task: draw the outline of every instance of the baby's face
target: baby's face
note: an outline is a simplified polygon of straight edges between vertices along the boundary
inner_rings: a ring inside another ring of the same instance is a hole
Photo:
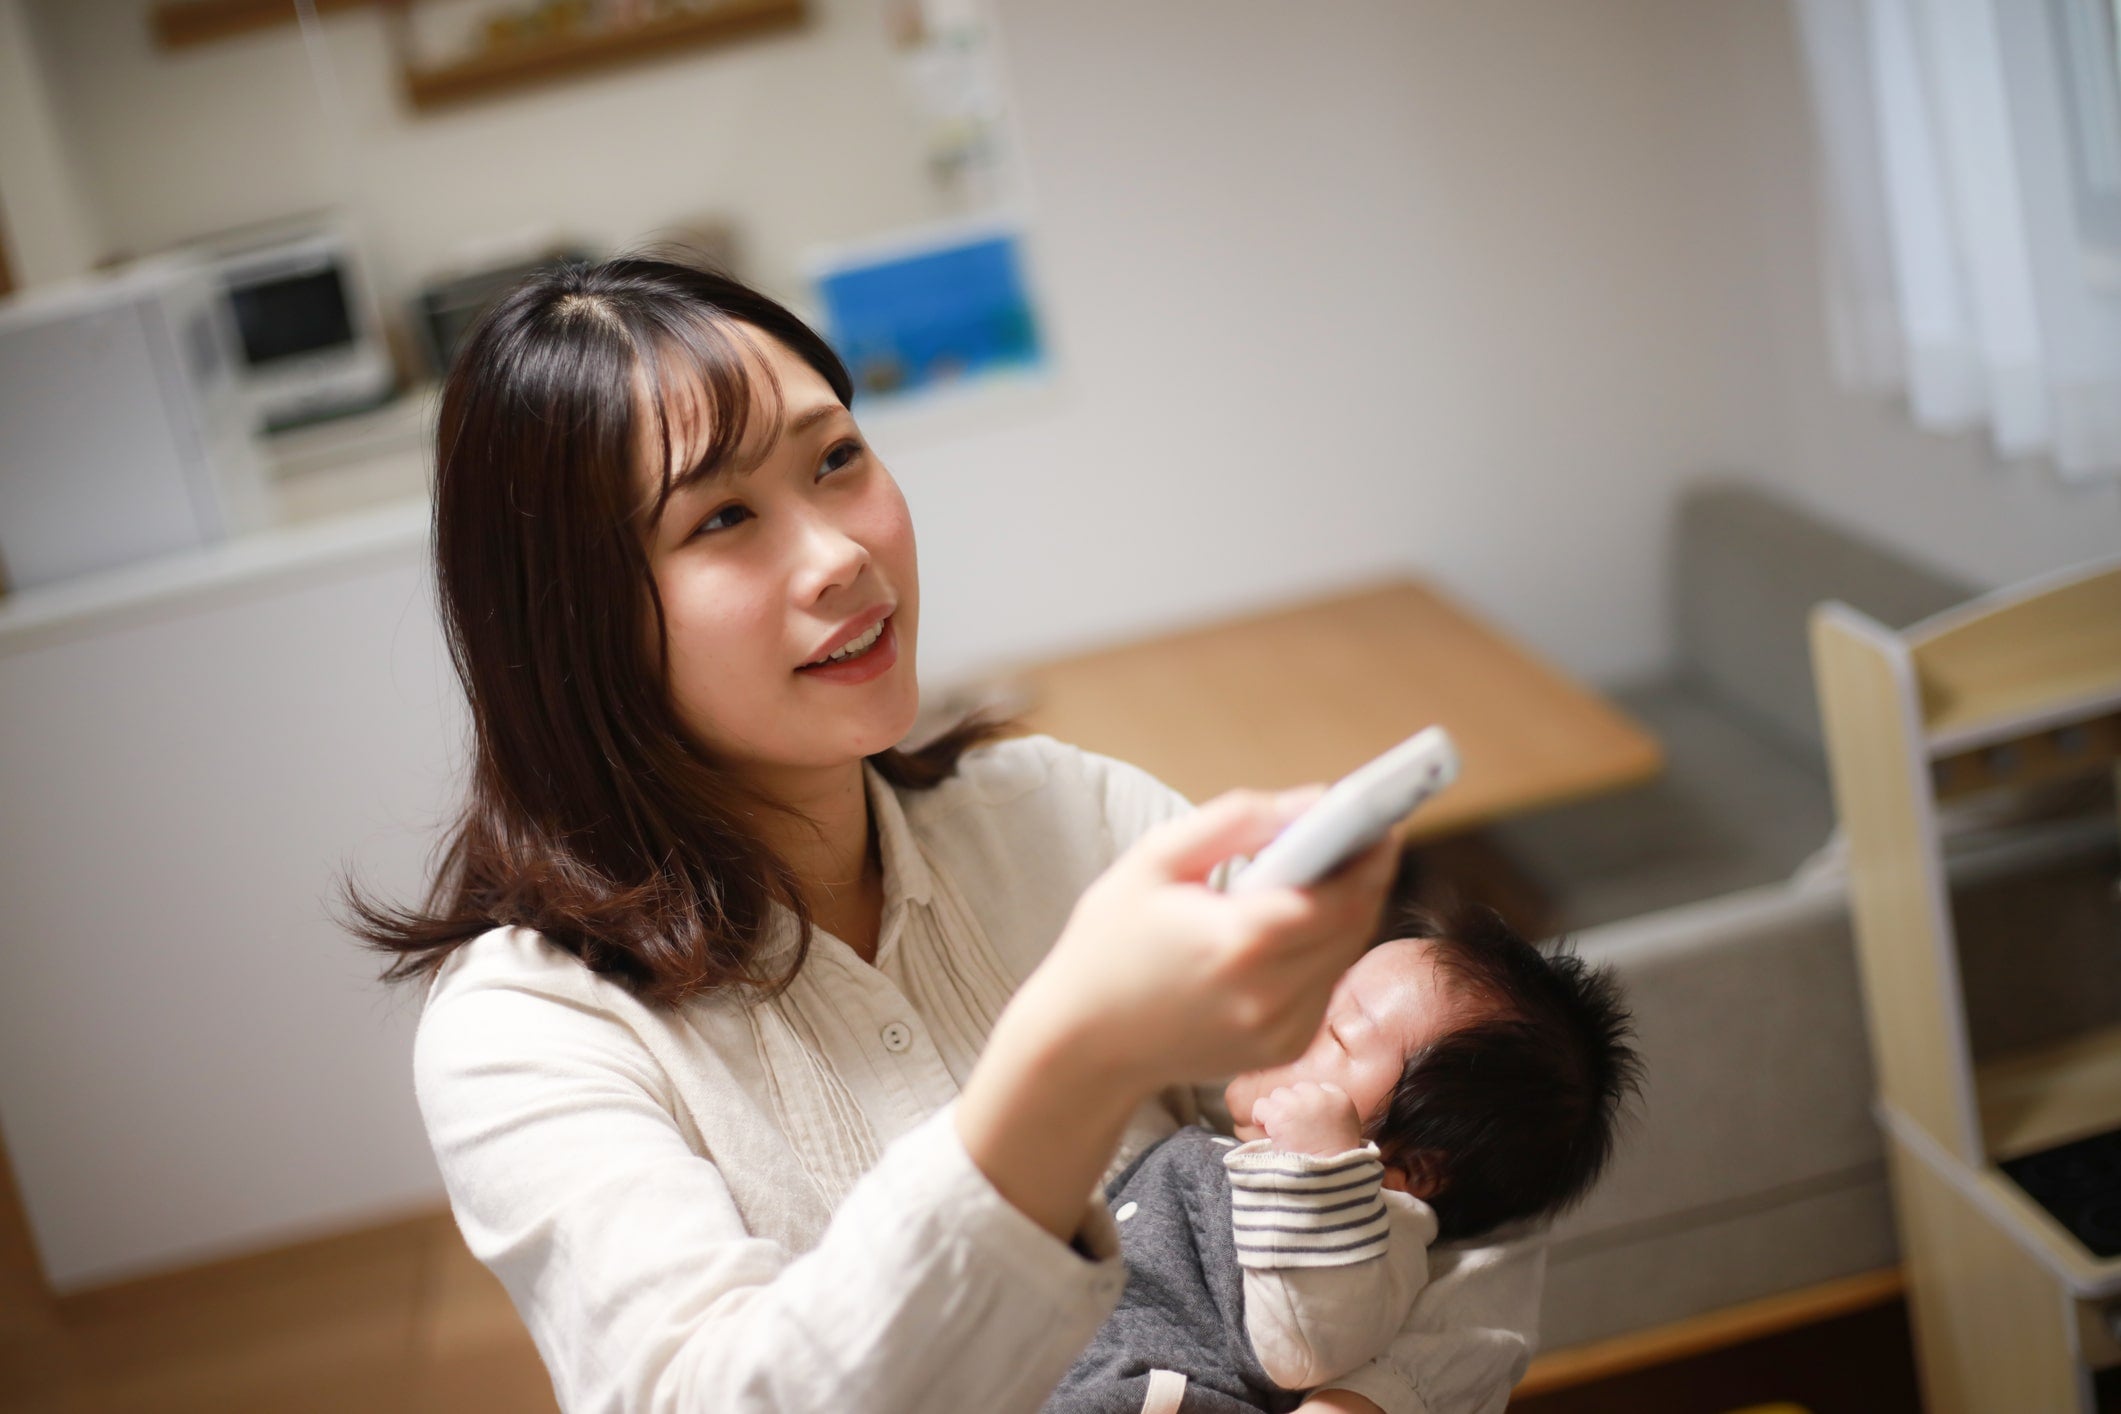
[[[1300,1082],[1336,1085],[1347,1094],[1366,1126],[1386,1101],[1402,1072],[1407,1058],[1472,1019],[1479,1005],[1453,986],[1436,959],[1433,944],[1427,939],[1399,939],[1379,945],[1360,958],[1336,984],[1319,1031],[1303,1054],[1284,1066],[1240,1074],[1229,1083],[1225,1097],[1240,1140],[1263,1138],[1263,1131],[1251,1123],[1253,1105],[1276,1088]]]

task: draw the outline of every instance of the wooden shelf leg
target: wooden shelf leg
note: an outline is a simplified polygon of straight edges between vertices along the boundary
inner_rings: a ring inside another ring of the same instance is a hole
[[[2091,1382],[2078,1350],[2077,1313],[2069,1292],[1921,1155],[1889,1139],[1888,1154],[1919,1370],[1928,1414],[2024,1414],[2033,1410],[2065,1414],[2093,1414]]]

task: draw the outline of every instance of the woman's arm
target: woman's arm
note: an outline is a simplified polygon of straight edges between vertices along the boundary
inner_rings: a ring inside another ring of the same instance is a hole
[[[471,1250],[502,1279],[543,1355],[562,1406],[574,1414],[712,1410],[743,1414],[805,1414],[809,1411],[1033,1410],[1113,1306],[1125,1279],[1107,1219],[1084,1234],[1101,1261],[1087,1261],[1004,1198],[969,1156],[947,1109],[898,1139],[847,1196],[814,1249],[800,1256],[748,1233],[717,1167],[682,1134],[658,1068],[628,1028],[581,997],[495,984],[440,990],[422,1018],[415,1054],[418,1094],[458,1221]]]

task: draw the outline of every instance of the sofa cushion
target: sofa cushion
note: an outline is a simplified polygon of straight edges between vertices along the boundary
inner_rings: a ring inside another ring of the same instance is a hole
[[[1890,1263],[1894,1250],[1880,1139],[1871,1114],[1872,1076],[1845,909],[1834,890],[1808,892],[1776,884],[1586,932],[1577,940],[1582,957],[1618,971],[1635,1018],[1644,1089],[1627,1113],[1612,1168],[1582,1207],[1555,1223],[1544,1322],[1552,1345],[1573,1344]]]
[[[1877,1165],[1883,1152],[1872,1114],[1872,1073],[1846,910],[1836,891],[1771,886],[1583,933],[1575,944],[1584,960],[1616,969],[1635,1019],[1644,1090],[1627,1119],[1612,1170],[1581,1209],[1558,1224],[1557,1232],[1579,1236],[1631,1227],[1681,1211],[1715,1208]]]
[[[1745,484],[1713,481],[1695,485],[1680,496],[1673,545],[1673,606],[1678,675],[1785,746],[1823,761],[1823,747],[1810,666],[1808,618],[1814,604],[1839,599],[1893,628],[1904,627],[1972,596],[1971,588]]]
[[[1710,1311],[1894,1265],[1898,1257],[1886,1174],[1880,1166],[1720,1209],[1691,1212],[1622,1232],[1556,1241],[1550,1249],[1541,1321],[1541,1348],[1558,1349],[1675,1322]]]
[[[1657,737],[1665,751],[1665,769],[1657,779],[1636,789],[1525,817],[1492,828],[1493,840],[1545,895],[1549,913],[1566,930],[1589,927],[1784,879],[1828,838],[1834,819],[1829,787],[1820,769],[1754,730],[1688,684],[1659,680],[1616,689],[1610,695]]]

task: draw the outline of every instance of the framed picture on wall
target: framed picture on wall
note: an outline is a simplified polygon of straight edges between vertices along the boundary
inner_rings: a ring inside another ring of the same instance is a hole
[[[971,380],[1042,371],[1047,357],[1024,260],[1020,230],[1011,222],[987,220],[922,229],[816,255],[808,264],[827,337],[849,367],[859,397],[901,397]]]

